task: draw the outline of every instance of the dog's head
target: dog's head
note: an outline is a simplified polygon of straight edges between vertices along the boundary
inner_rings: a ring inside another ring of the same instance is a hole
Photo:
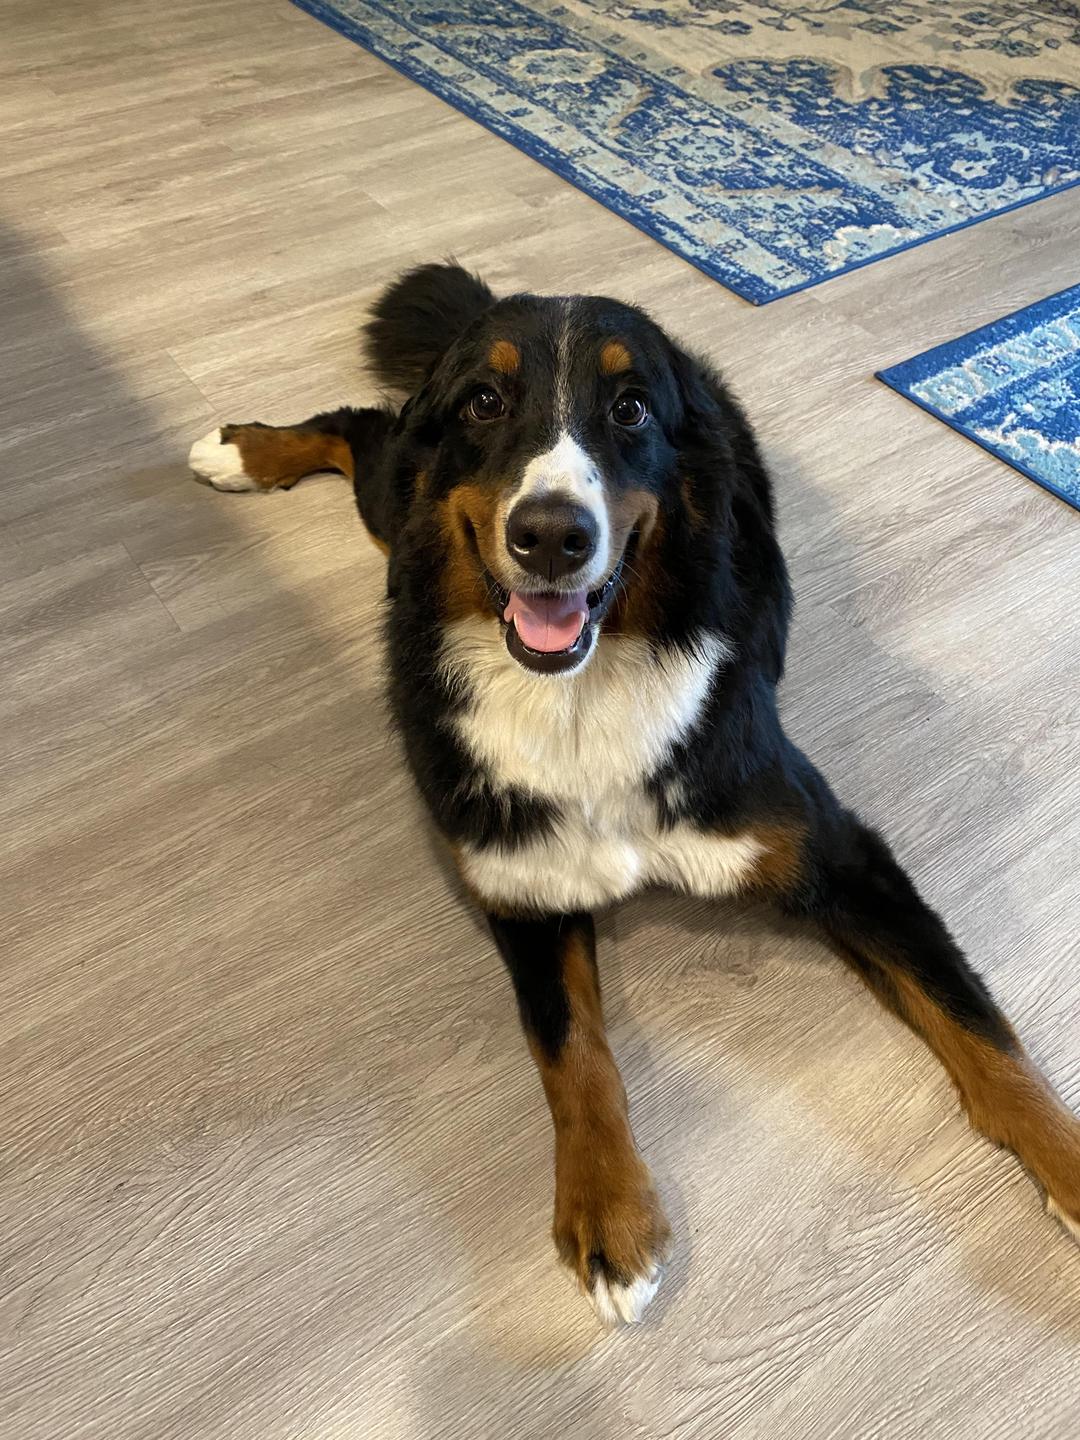
[[[741,419],[713,376],[670,341],[648,317],[633,307],[600,298],[519,296],[487,305],[443,350],[403,412],[402,426],[416,448],[416,496],[410,532],[436,541],[444,557],[439,598],[449,620],[477,612],[502,625],[509,654],[526,669],[545,674],[571,674],[588,662],[604,629],[656,632],[699,620],[703,604],[719,602],[735,567],[732,552],[732,508],[739,488],[736,442]],[[761,475],[761,525],[772,534],[766,481]]]

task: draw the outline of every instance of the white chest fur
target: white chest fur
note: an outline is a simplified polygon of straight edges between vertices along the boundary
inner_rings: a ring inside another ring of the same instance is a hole
[[[511,786],[554,803],[560,814],[553,833],[512,850],[464,848],[460,858],[467,881],[486,899],[501,906],[529,905],[550,910],[589,909],[612,901],[651,881],[712,895],[728,893],[744,883],[762,847],[751,835],[727,837],[708,834],[687,823],[660,829],[655,802],[644,788],[677,743],[695,726],[727,649],[721,637],[705,637],[695,656],[671,650],[657,656],[644,640],[606,635],[585,670],[571,677],[533,675],[516,664],[491,623],[470,618],[449,631],[443,658],[448,673],[468,689],[470,706],[455,722],[459,738],[497,787]]]

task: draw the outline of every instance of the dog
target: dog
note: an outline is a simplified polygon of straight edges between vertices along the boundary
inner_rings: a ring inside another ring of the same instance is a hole
[[[485,913],[514,986],[522,1023],[555,1127],[554,1240],[603,1322],[637,1322],[656,1291],[671,1244],[669,1224],[630,1127],[625,1089],[604,1032],[592,914],[646,885],[662,884],[702,897],[757,895],[807,922],[938,1055],[975,1129],[1014,1152],[1042,1188],[1050,1211],[1080,1240],[1080,1126],[1033,1063],[986,987],[879,836],[842,804],[781,728],[776,702],[792,601],[769,481],[748,422],[710,364],[678,346],[638,308],[600,297],[495,296],[479,278],[450,262],[406,272],[379,299],[365,333],[369,357],[382,386],[407,394],[404,405],[329,411],[292,428],[230,423],[194,444],[189,461],[196,476],[221,490],[273,491],[316,471],[336,470],[352,480],[362,522],[387,553],[389,698],[411,772],[470,895]]]

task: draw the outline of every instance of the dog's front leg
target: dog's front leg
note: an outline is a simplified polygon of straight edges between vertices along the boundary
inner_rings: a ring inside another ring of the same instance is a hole
[[[555,1128],[556,1184],[553,1236],[561,1258],[573,1269],[600,1317],[608,1324],[637,1321],[657,1289],[671,1234],[648,1169],[637,1150],[630,1127],[625,1090],[605,1034],[595,959],[595,937],[591,915],[563,915],[534,918],[489,917],[494,936],[512,977],[527,1038],[541,1076]]]

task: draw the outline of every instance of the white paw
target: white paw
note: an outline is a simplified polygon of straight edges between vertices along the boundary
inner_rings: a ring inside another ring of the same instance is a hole
[[[1073,1238],[1080,1242],[1080,1223],[1068,1216],[1055,1201],[1052,1197],[1048,1196],[1046,1204],[1047,1212],[1058,1220],[1063,1227],[1071,1234]]]
[[[610,1281],[602,1275],[597,1276],[593,1289],[588,1292],[590,1301],[597,1315],[606,1326],[616,1327],[623,1323],[633,1324],[638,1322],[656,1293],[662,1278],[662,1271],[658,1265],[647,1275],[638,1276],[627,1286]]]
[[[223,491],[248,491],[261,489],[258,483],[244,471],[239,449],[235,444],[222,442],[220,429],[215,429],[194,444],[189,453],[189,465],[196,477]]]

